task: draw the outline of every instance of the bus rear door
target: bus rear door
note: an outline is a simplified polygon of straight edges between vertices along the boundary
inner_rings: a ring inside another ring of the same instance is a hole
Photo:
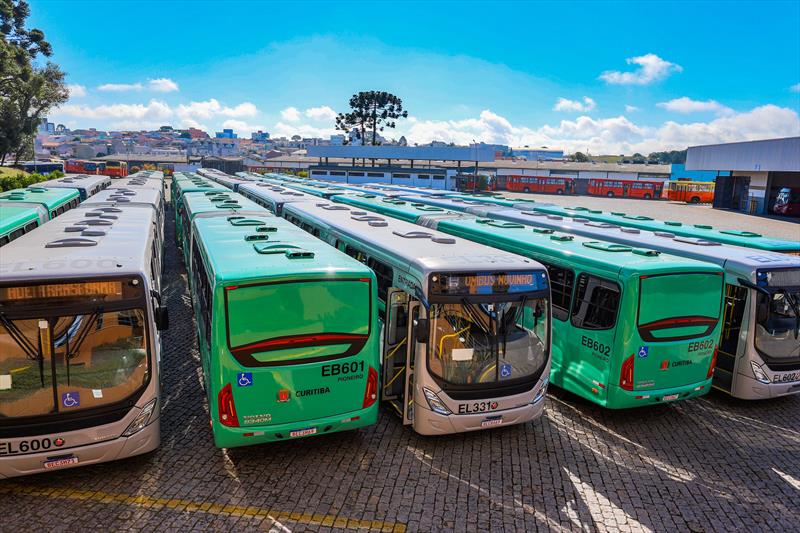
[[[403,425],[409,425],[413,422],[414,382],[413,378],[416,342],[413,332],[419,316],[419,302],[412,298],[402,289],[390,289],[387,295],[387,300],[384,331],[382,399],[387,401],[403,419]]]

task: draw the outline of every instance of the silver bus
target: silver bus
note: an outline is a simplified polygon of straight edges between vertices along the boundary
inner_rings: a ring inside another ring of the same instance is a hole
[[[416,432],[427,435],[455,433],[527,422],[542,415],[549,378],[551,351],[551,320],[549,281],[544,267],[535,261],[398,220],[386,218],[315,198],[311,201],[283,204],[283,217],[369,266],[378,279],[379,313],[383,322],[382,397]]]
[[[0,478],[5,478],[120,459],[153,451],[160,443],[159,411],[160,331],[168,326],[166,308],[161,306],[161,282],[155,240],[158,231],[155,211],[147,206],[124,206],[111,213],[87,207],[72,210],[4,247],[0,263]]]
[[[69,174],[64,177],[40,182],[31,187],[60,188],[67,188],[78,189],[80,196],[82,202],[91,196],[107,188],[111,185],[111,178],[103,175]]]
[[[283,206],[287,203],[292,203],[302,201],[310,201],[314,198],[308,194],[261,181],[247,184],[240,186],[239,193],[249,199],[265,208],[275,215],[282,216]]]
[[[110,187],[134,187],[157,188],[163,189],[165,185],[164,173],[160,171],[140,171],[122,178],[113,178]]]
[[[472,200],[400,195],[400,199],[488,218],[524,224],[543,229],[564,232],[635,247],[641,247],[716,264],[724,269],[726,278],[724,317],[713,386],[739,399],[762,399],[800,393],[800,257],[786,254],[733,246],[697,238],[678,236],[668,232],[654,232],[588,220],[577,214],[572,218],[499,206]],[[433,216],[431,226],[436,227]]]
[[[215,169],[200,169],[196,172],[200,175],[236,192],[238,192],[239,188],[242,184],[250,183],[254,181],[254,179],[246,176],[240,176],[236,177]]]

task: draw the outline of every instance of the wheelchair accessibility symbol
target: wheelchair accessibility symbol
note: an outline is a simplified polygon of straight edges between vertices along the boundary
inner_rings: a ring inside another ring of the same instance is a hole
[[[67,408],[76,407],[80,406],[80,397],[79,392],[68,392],[62,394],[62,405]]]
[[[649,347],[647,346],[643,346],[641,347],[640,347],[637,354],[639,358],[644,358],[648,357],[649,353]]]
[[[237,382],[239,387],[247,387],[252,386],[253,382],[253,378],[252,373],[239,373],[237,376]]]
[[[510,364],[501,364],[500,369],[500,377],[503,378],[507,378],[511,377],[512,371],[512,365]]]

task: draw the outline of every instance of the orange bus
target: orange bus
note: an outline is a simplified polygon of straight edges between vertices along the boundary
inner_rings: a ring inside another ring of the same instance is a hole
[[[66,160],[65,168],[65,172],[69,174],[75,173],[80,174],[105,174],[106,164],[103,162],[73,159]]]
[[[532,176],[512,175],[506,177],[506,189],[512,191],[530,193],[572,194],[575,189],[574,184],[575,178],[568,177],[548,176],[544,177],[538,176]]]
[[[679,181],[672,181],[667,184],[667,198],[672,201],[677,201],[691,203],[695,204],[700,203],[713,203],[715,186],[715,182],[700,182],[677,180]]]
[[[127,162],[121,161],[108,161],[104,164],[106,165],[105,171],[101,171],[100,173],[108,176],[115,177],[126,177],[128,174],[128,169]]]
[[[647,199],[661,198],[663,189],[663,182],[655,181],[625,180],[613,179],[589,179],[588,194],[597,196],[618,197],[623,197]]]

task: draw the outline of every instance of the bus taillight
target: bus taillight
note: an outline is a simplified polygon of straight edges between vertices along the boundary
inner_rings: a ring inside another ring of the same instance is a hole
[[[238,427],[239,423],[235,407],[231,384],[229,383],[221,389],[218,395],[218,406],[220,422],[222,425],[230,427]]]
[[[378,373],[374,368],[370,367],[368,373],[368,377],[362,408],[366,408],[371,406],[377,401],[378,381]]]
[[[620,387],[625,390],[632,391],[634,387],[633,385],[634,379],[634,355],[632,355],[624,361],[623,361],[621,369],[620,378]]]
[[[712,378],[716,364],[718,355],[719,348],[717,344],[714,350],[712,358],[707,374],[707,379],[708,379]]]

